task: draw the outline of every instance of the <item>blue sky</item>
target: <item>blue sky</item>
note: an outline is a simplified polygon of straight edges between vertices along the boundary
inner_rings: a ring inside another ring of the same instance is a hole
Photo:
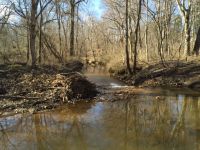
[[[88,2],[86,6],[87,8],[86,9],[91,13],[98,19],[100,19],[105,11],[105,5],[103,4],[103,0],[88,0]]]
[[[81,16],[86,19],[87,19],[88,16],[91,15],[95,17],[96,17],[96,19],[100,20],[106,9],[106,7],[103,2],[105,0],[88,0],[87,4],[83,5],[83,7],[81,7],[85,10],[81,12]],[[2,12],[0,12],[0,17],[2,14]],[[0,0],[0,4],[2,1],[4,0]]]

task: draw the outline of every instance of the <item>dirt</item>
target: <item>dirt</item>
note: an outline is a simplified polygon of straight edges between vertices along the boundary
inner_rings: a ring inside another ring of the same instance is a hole
[[[96,87],[93,83],[89,82],[85,76],[75,70],[80,71],[82,66],[80,62],[72,62],[63,67],[45,66],[39,67],[33,71],[30,67],[19,65],[8,65],[0,66],[0,110],[0,114],[7,112],[22,113],[27,112],[34,113],[41,110],[52,109],[65,104],[70,103],[74,103],[78,101],[82,101],[89,100],[96,96],[98,92],[97,93]]]

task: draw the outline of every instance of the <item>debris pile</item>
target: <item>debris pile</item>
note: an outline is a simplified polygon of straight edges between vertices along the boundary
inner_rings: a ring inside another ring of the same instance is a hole
[[[51,87],[55,90],[53,91],[54,95],[58,95],[59,97],[55,99],[63,99],[63,101],[67,101],[73,99],[85,99],[94,97],[97,93],[95,85],[91,83],[82,75],[78,73],[72,73],[68,74],[57,74],[55,80],[52,82]]]
[[[73,103],[85,99],[90,99],[96,96],[98,92],[97,93],[96,87],[93,83],[89,82],[86,77],[81,74],[77,72],[70,72],[66,71],[62,73],[54,70],[54,69],[47,73],[44,73],[47,71],[40,71],[43,69],[39,69],[31,72],[21,72],[23,71],[12,73],[6,72],[6,74],[1,77],[0,88],[0,111],[11,111],[16,110],[16,112],[21,111],[26,112],[30,109],[35,111],[30,112],[34,112],[46,109],[51,109],[64,103]]]

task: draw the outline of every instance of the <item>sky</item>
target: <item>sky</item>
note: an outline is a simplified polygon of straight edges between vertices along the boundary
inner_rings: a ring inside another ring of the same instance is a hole
[[[86,7],[85,9],[94,16],[98,19],[102,19],[101,18],[105,11],[105,5],[103,4],[103,0],[88,0],[88,4],[87,2]]]
[[[104,13],[106,9],[105,4],[104,6],[103,0],[88,0],[88,2],[83,6],[84,10],[83,12],[82,10],[80,15],[81,15],[86,21],[89,16],[90,15],[91,15],[97,19],[98,20],[100,20]],[[0,11],[0,18],[5,12],[6,11]],[[2,1],[4,0],[0,0],[0,4]],[[1,10],[1,4],[0,6],[0,10]]]

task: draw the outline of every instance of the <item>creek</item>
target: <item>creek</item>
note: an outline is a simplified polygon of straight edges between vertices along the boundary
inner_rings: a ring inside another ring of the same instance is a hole
[[[114,101],[105,101],[100,102],[96,101],[86,102],[81,102],[74,104],[70,104],[49,112],[43,112],[31,115],[29,114],[18,114],[11,116],[0,118],[0,149],[35,150],[33,149],[44,150],[48,149],[57,150],[172,150],[196,150],[200,149],[200,94],[188,90],[166,89],[147,89],[139,90],[135,89],[137,95],[133,96],[125,97],[124,100]],[[106,89],[121,88],[127,87],[125,84],[110,77],[104,73],[87,72],[86,75],[89,80]]]

